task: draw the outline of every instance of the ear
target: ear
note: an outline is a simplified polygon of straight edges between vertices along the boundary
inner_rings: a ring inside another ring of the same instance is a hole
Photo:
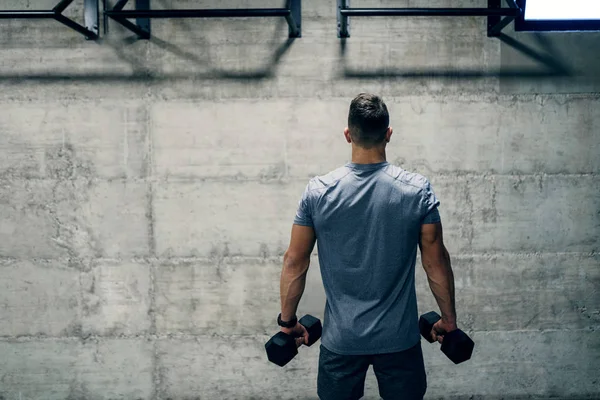
[[[392,127],[388,127],[385,138],[386,143],[389,143],[390,141],[390,139],[393,133],[393,129]]]
[[[350,133],[349,128],[346,127],[344,130],[344,135],[346,139],[347,143],[352,143],[352,139]]]

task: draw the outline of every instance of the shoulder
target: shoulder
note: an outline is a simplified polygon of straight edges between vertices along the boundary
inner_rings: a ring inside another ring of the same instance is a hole
[[[397,166],[391,164],[385,168],[384,172],[393,179],[399,184],[418,191],[426,190],[430,188],[430,183],[428,179],[424,176],[418,173],[407,171]]]
[[[345,166],[342,166],[326,174],[313,177],[309,182],[307,187],[307,191],[317,191],[320,189],[325,189],[329,187],[334,185],[342,180],[346,177],[351,173],[351,169]]]

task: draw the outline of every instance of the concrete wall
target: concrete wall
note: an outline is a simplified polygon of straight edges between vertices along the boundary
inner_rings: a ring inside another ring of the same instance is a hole
[[[577,79],[573,94],[563,80],[553,93],[554,74],[526,72],[531,63],[503,62],[504,42],[486,37],[484,18],[352,20],[352,36],[343,48],[336,36],[335,1],[307,0],[303,1],[303,37],[289,44],[284,20],[154,20],[152,41],[138,41],[115,23],[99,42],[88,41],[53,21],[0,21],[0,400],[45,399],[315,399],[318,348],[303,348],[299,357],[283,370],[267,362],[262,345],[277,329],[279,272],[297,202],[308,179],[347,162],[350,152],[342,136],[349,100],[362,90],[382,94],[390,109],[395,133],[388,152],[389,161],[429,176],[440,199],[447,243],[455,269],[459,323],[477,343],[472,360],[456,367],[433,345],[424,345],[429,384],[427,399],[600,398],[600,322],[600,101],[596,80]],[[323,316],[324,296],[315,256],[299,312]],[[417,271],[420,312],[436,308],[423,272]],[[50,8],[55,1],[4,0],[3,8]],[[220,7],[279,7],[282,1],[221,1]],[[404,6],[409,2],[364,0],[354,6]],[[369,372],[365,399],[378,399],[375,377]],[[217,2],[183,0],[177,8],[214,7]],[[83,1],[78,1],[67,12],[80,19]],[[427,6],[457,5],[443,0],[428,2]],[[465,1],[465,6],[484,6],[485,1]],[[154,0],[155,7],[169,7],[169,2]],[[570,63],[567,48],[561,62]]]

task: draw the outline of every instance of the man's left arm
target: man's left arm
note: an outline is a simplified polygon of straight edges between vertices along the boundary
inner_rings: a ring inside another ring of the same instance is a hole
[[[281,311],[281,321],[289,321],[295,318],[298,305],[305,288],[306,281],[306,277],[310,263],[310,257],[316,241],[316,236],[313,227],[296,224],[292,227],[290,244],[288,250],[285,252],[280,283]],[[307,336],[305,331],[301,325],[297,324],[292,328],[280,328],[284,333],[291,334],[295,336]]]

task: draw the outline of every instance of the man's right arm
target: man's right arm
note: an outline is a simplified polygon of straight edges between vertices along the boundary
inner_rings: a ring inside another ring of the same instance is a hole
[[[441,335],[456,329],[456,317],[454,287],[454,278],[449,255],[444,245],[443,241],[442,224],[438,223],[425,224],[421,225],[421,233],[419,243],[423,267],[427,275],[430,288],[435,298],[440,309],[442,318],[434,327],[434,340],[437,332]]]

